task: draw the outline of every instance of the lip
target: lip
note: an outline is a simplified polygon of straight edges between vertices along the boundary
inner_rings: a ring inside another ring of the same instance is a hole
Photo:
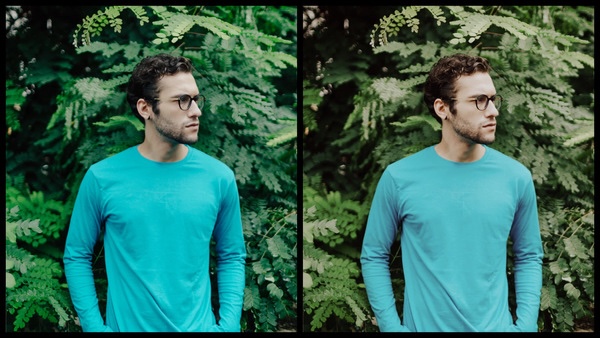
[[[192,123],[187,125],[184,127],[189,128],[198,127],[199,125],[199,123]]]
[[[494,127],[496,127],[496,123],[490,123],[492,124],[487,124],[483,126],[483,128]]]

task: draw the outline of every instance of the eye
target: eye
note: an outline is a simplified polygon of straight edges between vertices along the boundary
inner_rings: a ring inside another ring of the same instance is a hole
[[[182,104],[187,105],[187,104],[191,102],[189,101],[192,99],[190,95],[185,94],[181,96],[180,95],[179,100]]]
[[[476,97],[478,107],[484,107],[486,106],[488,101],[488,97],[485,95],[481,95]]]

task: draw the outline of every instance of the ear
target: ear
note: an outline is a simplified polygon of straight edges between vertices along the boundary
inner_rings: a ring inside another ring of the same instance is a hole
[[[440,118],[441,120],[445,120],[450,113],[448,104],[444,101],[439,98],[434,101],[433,106],[436,113]]]
[[[137,109],[140,115],[146,120],[148,120],[152,112],[152,106],[149,102],[144,99],[140,98],[137,102]]]

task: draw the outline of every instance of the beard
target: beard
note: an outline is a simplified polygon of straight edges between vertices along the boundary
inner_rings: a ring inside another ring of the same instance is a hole
[[[160,135],[170,140],[174,143],[186,144],[189,145],[195,144],[198,140],[198,134],[196,133],[191,134],[185,130],[185,126],[180,126],[167,119],[163,118],[158,110],[155,113],[155,117],[153,120],[156,129]]]
[[[495,133],[485,133],[480,126],[476,126],[471,124],[467,121],[455,114],[450,114],[450,120],[452,123],[452,127],[455,133],[464,139],[474,144],[476,143],[486,145],[492,144],[495,140]]]

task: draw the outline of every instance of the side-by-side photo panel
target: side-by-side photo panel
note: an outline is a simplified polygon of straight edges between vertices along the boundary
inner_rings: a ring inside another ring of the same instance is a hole
[[[6,332],[299,332],[298,153],[298,6],[6,6]]]
[[[594,7],[586,6],[302,6],[302,331],[309,332],[594,332]]]

